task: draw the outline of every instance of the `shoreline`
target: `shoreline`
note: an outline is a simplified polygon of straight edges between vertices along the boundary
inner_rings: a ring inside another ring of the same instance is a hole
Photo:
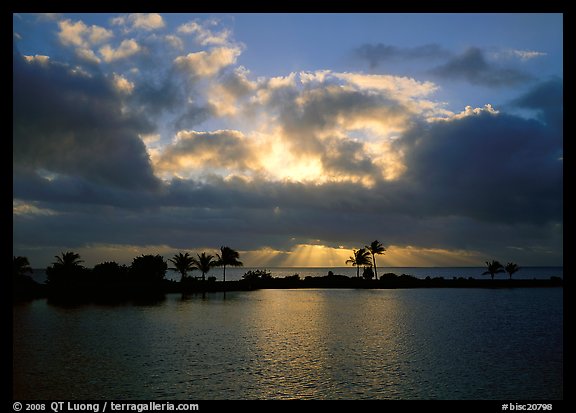
[[[55,303],[74,304],[144,302],[162,300],[166,294],[199,294],[218,292],[252,291],[263,289],[408,289],[419,288],[482,288],[487,289],[563,287],[563,279],[559,277],[551,277],[547,279],[491,279],[459,278],[445,279],[441,277],[421,279],[408,275],[387,274],[389,275],[378,280],[370,280],[340,275],[332,275],[321,277],[308,277],[301,279],[296,277],[243,279],[238,281],[203,281],[191,279],[181,282],[165,280],[153,283],[125,283],[117,282],[99,283],[94,281],[56,287],[28,280],[13,285],[13,304],[46,298]]]

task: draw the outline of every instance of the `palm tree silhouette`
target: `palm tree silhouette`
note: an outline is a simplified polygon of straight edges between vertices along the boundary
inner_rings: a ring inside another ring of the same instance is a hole
[[[218,265],[223,265],[223,282],[227,281],[226,280],[226,267],[227,265],[239,267],[244,265],[239,259],[239,253],[235,250],[229,247],[225,246],[221,246],[220,250],[221,252],[220,254],[216,254],[218,261]]]
[[[493,260],[490,262],[486,261],[487,269],[483,274],[484,275],[490,274],[492,279],[493,281],[494,279],[494,275],[498,273],[502,273],[505,272],[504,268],[502,264],[495,260]]]
[[[357,277],[360,278],[359,270],[360,266],[367,265],[371,265],[370,258],[370,252],[365,248],[361,248],[357,250],[355,248],[353,251],[353,256],[346,260],[346,264],[350,263],[351,264],[357,267]]]
[[[204,251],[200,254],[196,254],[198,258],[192,258],[194,266],[193,268],[202,271],[202,281],[205,281],[205,274],[209,272],[212,267],[217,266],[218,262],[214,260],[214,256],[210,254],[207,255]]]
[[[62,252],[60,256],[55,256],[57,261],[52,264],[55,266],[61,266],[66,269],[81,267],[80,263],[85,262],[80,259],[80,255],[73,252],[69,251],[67,252]]]
[[[384,254],[385,249],[382,244],[375,240],[368,246],[365,247],[372,256],[374,271],[375,279],[378,280],[377,272],[377,268],[375,259],[375,255],[377,254],[379,255]]]
[[[21,256],[14,256],[13,259],[13,276],[16,277],[22,277],[26,275],[26,273],[32,273],[32,269],[29,262],[27,257]]]
[[[50,285],[66,286],[79,282],[84,274],[84,267],[81,265],[82,261],[79,254],[69,251],[67,252],[62,252],[59,256],[55,256],[56,261],[46,268],[47,282]]]
[[[179,253],[174,255],[174,257],[169,259],[175,266],[169,269],[177,271],[181,274],[181,281],[182,283],[187,276],[188,271],[192,271],[196,269],[194,266],[194,258],[189,255],[189,253],[181,254],[183,253]]]
[[[510,262],[509,263],[508,262],[504,268],[505,270],[509,275],[510,279],[512,279],[512,274],[513,274],[521,269],[519,268],[517,264]]]

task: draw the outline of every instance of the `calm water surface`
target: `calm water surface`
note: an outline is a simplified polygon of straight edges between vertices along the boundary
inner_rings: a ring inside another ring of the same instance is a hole
[[[561,288],[511,289],[289,290],[264,290],[248,292],[218,293],[183,298],[179,295],[168,295],[166,300],[156,305],[56,307],[42,300],[14,306],[13,373],[15,399],[336,399],[563,399],[563,305]]]

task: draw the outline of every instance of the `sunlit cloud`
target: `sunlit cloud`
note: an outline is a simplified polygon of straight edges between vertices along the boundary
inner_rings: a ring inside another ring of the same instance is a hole
[[[13,200],[13,215],[22,216],[38,215],[43,216],[57,215],[58,213],[57,211],[47,208],[42,208],[37,206],[33,203],[26,202],[19,200]]]
[[[103,43],[114,37],[112,31],[96,25],[87,26],[83,21],[72,22],[69,18],[58,22],[59,30],[58,37],[63,45],[70,45],[85,48]]]
[[[184,131],[177,133],[172,143],[164,148],[156,163],[156,168],[163,173],[169,171],[184,174],[188,171],[200,175],[216,170],[221,169],[225,175],[228,170],[240,172],[259,170],[258,159],[253,158],[252,146],[247,137],[238,131],[230,130],[221,130],[213,132]]]
[[[126,26],[126,31],[137,29],[148,31],[159,29],[164,27],[165,23],[163,18],[160,14],[156,13],[134,13],[126,16],[119,16],[111,19],[111,24],[119,26]]]
[[[131,94],[134,89],[134,83],[125,78],[124,76],[113,73],[113,80],[115,88],[120,92],[126,94]]]
[[[45,55],[42,55],[26,56],[27,55],[23,56],[26,62],[31,63],[37,63],[41,65],[46,65],[49,61],[50,57]]]
[[[237,58],[241,52],[240,48],[236,47],[218,47],[208,51],[203,51],[190,53],[184,56],[179,56],[175,58],[174,63],[177,67],[182,69],[192,76],[207,77],[215,75],[222,70],[222,69],[235,63]]]
[[[170,254],[181,249],[217,248],[223,241],[240,250],[247,265],[343,266],[353,247],[361,247],[368,233],[390,237],[387,255],[378,258],[385,265],[477,265],[485,261],[484,253],[512,245],[523,249],[509,250],[529,259],[528,244],[539,257],[550,257],[542,251],[557,251],[552,261],[561,256],[561,219],[563,87],[561,71],[551,77],[538,76],[542,61],[559,62],[553,45],[503,42],[496,52],[472,45],[466,50],[452,50],[433,38],[407,39],[404,45],[369,43],[347,31],[347,46],[330,52],[330,45],[310,61],[306,43],[293,50],[280,36],[249,37],[239,18],[233,25],[222,20],[151,13],[71,18],[61,16],[40,22],[35,15],[15,16],[14,52],[13,101],[14,225],[21,245],[58,245],[60,237],[83,255],[131,258],[146,251]],[[285,45],[264,57],[258,54],[277,43]],[[46,38],[34,45],[35,30],[45,30]],[[357,69],[361,59],[370,64],[369,73]],[[31,236],[40,228],[54,228],[38,237]],[[354,62],[345,54],[355,50]]]
[[[117,60],[126,58],[138,53],[141,49],[140,45],[133,39],[124,39],[116,49],[107,44],[100,48],[99,51],[103,58],[105,62],[109,63]]]
[[[461,119],[467,117],[474,116],[478,116],[484,113],[496,115],[500,112],[494,108],[493,108],[491,104],[487,104],[480,108],[473,108],[470,106],[466,106],[464,110],[459,113],[449,116],[439,117],[433,117],[426,119],[431,122],[436,121],[448,121]]]

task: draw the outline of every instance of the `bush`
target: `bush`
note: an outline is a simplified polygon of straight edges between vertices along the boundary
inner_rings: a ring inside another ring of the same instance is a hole
[[[261,270],[257,269],[259,270],[250,270],[245,273],[242,278],[246,280],[267,280],[272,278],[271,274],[269,271],[265,270]]]
[[[165,278],[166,272],[168,267],[162,256],[158,255],[143,255],[133,259],[130,269],[130,271],[135,280],[146,282],[156,282],[161,281]]]

